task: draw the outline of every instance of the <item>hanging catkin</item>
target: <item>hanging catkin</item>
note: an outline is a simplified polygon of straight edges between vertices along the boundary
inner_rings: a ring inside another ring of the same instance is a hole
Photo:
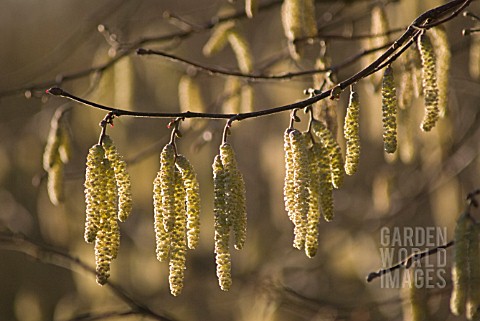
[[[200,200],[199,185],[196,173],[193,167],[186,157],[182,155],[177,155],[176,162],[176,166],[181,172],[186,194],[186,200],[187,228],[187,234],[188,248],[195,249],[198,244],[200,229]]]
[[[226,176],[220,155],[217,155],[212,166],[213,168],[214,200],[214,208],[215,250],[216,272],[220,288],[225,291],[228,291],[232,283],[231,272],[231,259],[229,249],[230,223],[228,217],[226,200],[227,196],[225,187]]]
[[[118,218],[121,222],[125,222],[131,213],[132,207],[131,185],[130,176],[127,171],[127,165],[120,154],[118,152],[116,147],[111,139],[107,134],[103,138],[103,144],[105,151],[106,156],[113,166],[118,194]]]
[[[284,155],[285,165],[285,170],[284,189],[283,189],[285,209],[286,210],[291,221],[293,222],[294,213],[295,213],[294,207],[295,203],[294,177],[294,167],[292,150],[289,133],[294,129],[289,128],[284,131],[284,149],[285,157]]]
[[[154,181],[154,206],[156,246],[157,259],[162,262],[168,259],[170,244],[170,238],[169,233],[173,227],[175,215],[175,147],[171,144],[167,144],[163,149],[160,156],[160,169]]]
[[[225,189],[227,194],[226,205],[226,209],[228,213],[229,220],[231,220],[234,234],[234,245],[236,249],[242,249],[245,243],[246,237],[247,221],[245,185],[242,175],[238,169],[234,151],[231,145],[225,142],[220,148],[220,155],[225,174]]]
[[[217,53],[223,49],[228,42],[228,36],[231,30],[235,25],[235,21],[228,21],[217,25],[213,30],[212,34],[207,42],[203,48],[203,54],[208,57],[213,55]]]
[[[309,208],[307,218],[305,242],[305,252],[307,256],[311,258],[315,256],[317,252],[318,246],[319,222],[321,214],[320,211],[320,204],[321,192],[320,183],[321,179],[320,175],[321,149],[321,145],[312,142],[311,146],[308,151],[310,176],[309,183]],[[307,136],[311,136],[308,132]],[[311,140],[311,137],[306,138]]]
[[[174,195],[175,203],[175,220],[171,234],[170,256],[169,267],[169,282],[171,294],[175,296],[179,295],[181,292],[183,287],[184,273],[186,261],[187,240],[186,239],[186,192],[182,175],[178,169],[175,169],[174,174],[174,181],[173,183],[175,191]]]
[[[357,170],[358,165],[359,161],[360,151],[359,123],[359,98],[357,92],[351,91],[350,99],[345,118],[344,127],[344,135],[346,142],[346,150],[345,171],[347,175],[353,175]]]
[[[382,84],[382,110],[383,130],[384,150],[388,153],[395,153],[397,146],[397,104],[396,91],[393,73],[393,70],[389,64],[385,70],[383,77]]]
[[[420,128],[425,131],[430,131],[435,125],[439,117],[439,97],[436,72],[437,72],[435,52],[429,37],[424,31],[418,38],[417,45],[420,53],[422,65],[423,90],[425,109],[425,115]]]
[[[461,215],[457,221],[454,238],[455,243],[454,256],[454,260],[452,268],[452,276],[453,288],[450,303],[450,308],[453,314],[460,315],[464,313],[468,296],[469,270],[469,240],[471,233],[473,221],[468,213]]]
[[[441,118],[446,114],[448,99],[449,73],[451,61],[451,53],[450,46],[447,35],[446,31],[443,25],[441,25],[430,29],[432,37],[432,44],[434,49],[436,60],[436,72],[438,92],[438,102],[439,114]]]
[[[319,138],[328,155],[330,168],[330,172],[331,176],[330,180],[333,187],[338,188],[342,185],[343,181],[344,165],[340,147],[338,143],[335,139],[330,131],[322,122],[318,121],[312,121],[312,130],[313,134]]]

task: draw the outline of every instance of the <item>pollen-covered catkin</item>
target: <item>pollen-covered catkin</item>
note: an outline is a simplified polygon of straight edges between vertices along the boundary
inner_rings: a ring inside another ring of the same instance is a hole
[[[178,155],[176,159],[176,167],[180,170],[185,189],[186,195],[187,233],[188,248],[195,249],[198,244],[200,229],[200,200],[199,185],[196,173],[193,167],[186,157],[182,155]]]
[[[466,316],[468,320],[478,320],[480,315],[480,310],[479,312],[480,304],[480,257],[479,238],[480,230],[479,225],[474,223],[471,228],[471,231],[468,240],[468,249],[469,269],[468,292],[468,298],[466,304]]]
[[[298,249],[303,249],[305,244],[306,231],[307,225],[307,218],[309,210],[309,192],[310,174],[309,172],[310,168],[309,161],[308,142],[305,136],[297,129],[292,129],[289,134],[290,138],[292,154],[294,178],[293,183],[294,195],[295,195],[293,208],[294,238],[293,246]]]
[[[322,122],[318,121],[312,121],[312,131],[321,141],[323,146],[326,150],[328,154],[330,170],[331,177],[330,180],[333,187],[338,188],[342,185],[343,181],[344,171],[344,164],[341,152],[341,149],[338,143],[335,139],[330,131]]]
[[[100,201],[105,190],[106,182],[106,178],[103,172],[103,162],[105,154],[102,146],[97,144],[90,148],[87,158],[86,166],[85,187],[86,211],[85,233],[84,237],[86,242],[89,243],[94,242],[99,229],[101,220]]]
[[[225,291],[228,291],[232,283],[231,272],[231,259],[229,249],[230,224],[227,211],[225,182],[226,178],[225,172],[220,155],[217,155],[214,160],[213,167],[214,199],[214,226],[215,232],[214,236],[215,242],[215,250],[216,272],[220,288]]]
[[[108,159],[111,163],[113,167],[118,194],[118,218],[121,222],[125,222],[129,216],[132,210],[131,182],[129,173],[127,171],[127,165],[120,154],[118,153],[117,149],[112,140],[107,134],[103,138],[103,145],[105,150],[105,154]]]
[[[448,99],[449,73],[451,61],[451,53],[450,46],[447,35],[446,31],[443,25],[435,27],[428,30],[431,32],[432,38],[432,43],[434,50],[436,58],[436,72],[438,92],[438,102],[439,114],[441,118],[446,114]]]
[[[385,70],[383,77],[381,95],[382,93],[382,110],[383,130],[384,150],[388,153],[395,153],[397,146],[397,102],[396,91],[393,73],[393,70],[389,64]]]
[[[360,149],[359,124],[359,97],[356,92],[352,91],[350,97],[350,99],[345,118],[344,127],[344,135],[346,142],[346,150],[345,171],[347,175],[353,175],[357,170],[358,165],[359,161]]]
[[[333,191],[333,186],[331,183],[331,172],[330,161],[327,149],[319,144],[315,147],[318,149],[316,156],[318,159],[317,164],[318,164],[320,192],[320,206],[322,215],[326,222],[333,220],[334,214]]]
[[[461,215],[457,221],[454,237],[455,244],[454,253],[454,260],[452,268],[452,276],[453,288],[450,303],[450,308],[452,313],[458,316],[464,313],[468,295],[469,271],[469,244],[470,232],[472,228],[473,221],[469,214],[467,213]]]
[[[245,243],[246,238],[247,224],[246,199],[245,183],[242,175],[238,169],[234,151],[231,145],[227,143],[223,143],[220,148],[220,155],[225,174],[225,188],[227,196],[226,205],[228,216],[232,223],[232,227],[234,234],[234,247],[237,249],[242,249]]]
[[[228,35],[228,40],[236,57],[237,64],[241,72],[246,73],[250,73],[253,69],[252,54],[249,46],[244,36],[235,28],[230,31]]]
[[[175,193],[174,197],[175,199],[175,220],[173,229],[171,233],[170,262],[169,260],[169,281],[171,294],[175,296],[179,295],[181,292],[183,287],[184,273],[186,261],[187,240],[186,239],[186,192],[183,177],[179,170],[177,168],[174,175],[175,179],[174,183]]]
[[[294,167],[292,150],[290,138],[289,134],[293,129],[287,128],[284,133],[285,170],[285,174],[284,187],[283,191],[284,193],[284,200],[285,208],[291,221],[294,222],[295,204],[294,176]]]
[[[311,147],[309,149],[309,169],[310,173],[309,188],[309,209],[307,217],[307,224],[305,242],[305,252],[307,256],[311,258],[315,256],[318,248],[319,221],[321,216],[320,209],[320,199],[321,195],[320,182],[320,166],[321,156],[320,145],[313,142]],[[311,135],[308,132],[307,135]]]
[[[435,125],[439,117],[439,109],[438,102],[439,96],[437,82],[437,75],[436,58],[433,46],[428,35],[424,32],[419,36],[417,45],[420,53],[422,65],[423,93],[424,95],[425,115],[420,128],[425,131],[430,131]]]
[[[50,200],[52,204],[57,205],[63,202],[64,197],[63,190],[63,183],[64,167],[62,162],[58,159],[48,170],[48,180],[47,185],[48,189],[47,189]]]
[[[173,227],[175,215],[175,188],[174,184],[175,166],[175,150],[173,144],[167,144],[163,149],[160,156],[160,169],[154,181],[153,195],[154,205],[154,221],[156,240],[156,247],[157,259],[162,262],[167,260],[168,258],[170,247],[170,237],[169,233]]]

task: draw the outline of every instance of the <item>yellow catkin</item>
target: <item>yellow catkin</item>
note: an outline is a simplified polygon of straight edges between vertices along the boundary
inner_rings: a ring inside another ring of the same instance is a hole
[[[468,241],[469,278],[468,283],[468,296],[466,304],[466,315],[467,319],[472,320],[478,320],[480,315],[480,310],[479,312],[480,304],[480,259],[479,236],[480,230],[479,226],[476,224],[471,227],[471,230]]]
[[[229,248],[230,223],[228,219],[226,200],[225,177],[225,172],[220,155],[217,155],[212,166],[213,170],[214,196],[214,226],[215,232],[214,236],[215,244],[215,248],[216,272],[220,288],[225,291],[228,291],[232,284],[231,269],[231,260]]]
[[[452,267],[452,276],[453,288],[450,303],[450,308],[452,313],[458,316],[464,313],[468,295],[469,271],[469,238],[473,222],[471,218],[468,214],[464,214],[459,217],[456,225],[454,239],[455,243],[454,254],[454,261]]]
[[[345,118],[344,127],[344,135],[346,142],[346,150],[345,171],[347,175],[353,175],[357,170],[358,165],[359,161],[360,151],[359,120],[359,98],[357,92],[351,91],[350,99]]]
[[[298,249],[303,249],[305,244],[306,231],[307,225],[307,218],[309,210],[309,189],[308,191],[310,176],[309,154],[308,151],[308,142],[303,134],[296,129],[292,129],[289,134],[292,153],[294,178],[293,182],[294,196],[293,214],[294,232],[294,239],[293,246]]]
[[[253,69],[253,63],[252,54],[249,46],[243,34],[242,34],[236,29],[232,29],[228,35],[228,40],[236,57],[237,64],[241,72],[246,73],[250,73]]]
[[[178,92],[180,111],[183,112],[191,111],[196,112],[206,112],[206,107],[204,99],[202,95],[200,87],[196,79],[188,75],[183,75],[179,81],[178,88]],[[197,121],[192,123],[191,119],[185,119],[182,123],[182,127],[188,128],[191,126],[196,128],[196,126],[200,126],[202,122]]]
[[[116,183],[118,194],[118,218],[121,222],[125,222],[129,216],[132,210],[131,182],[129,173],[127,171],[127,165],[122,156],[118,153],[117,149],[112,140],[108,135],[105,135],[103,139],[103,145],[105,149],[106,156],[112,164],[114,170]]]
[[[295,44],[294,40],[306,37],[313,37],[317,34],[317,30],[315,14],[315,6],[313,0],[284,0],[281,11],[282,22],[286,38],[287,38],[291,57],[296,60],[300,59],[302,54],[299,46]]]
[[[241,81],[236,77],[228,77],[225,81],[224,88],[224,92],[225,98],[222,105],[222,111],[225,113],[230,113],[234,114],[236,113],[240,113],[241,99],[239,94],[241,91]]]
[[[186,157],[182,155],[178,155],[176,159],[176,164],[182,175],[182,180],[183,180],[186,193],[186,203],[187,225],[187,234],[188,248],[193,249],[198,245],[200,229],[200,201],[199,184],[197,179],[197,175],[193,167]]]
[[[186,216],[186,192],[183,177],[179,170],[175,170],[175,180],[174,184],[175,188],[175,220],[174,227],[172,231],[171,242],[169,268],[169,282],[171,294],[175,296],[179,295],[181,292],[183,287],[184,273],[186,261],[187,240],[186,239],[186,227],[187,223]]]
[[[245,11],[248,18],[253,18],[256,13],[257,13],[259,4],[258,0],[245,0]]]
[[[312,121],[312,131],[321,141],[323,146],[328,154],[330,170],[331,177],[330,180],[333,187],[338,188],[342,185],[343,181],[344,171],[344,164],[342,156],[340,147],[338,143],[333,136],[331,132],[322,122],[318,121]]]
[[[311,258],[315,256],[317,252],[318,246],[319,222],[321,214],[320,211],[320,199],[321,197],[320,180],[321,145],[313,143],[309,150],[309,166],[310,175],[309,188],[309,208],[307,218],[307,224],[305,242],[305,251],[307,256]]]
[[[169,246],[169,238],[168,234],[173,228],[175,216],[175,188],[174,184],[175,166],[175,150],[173,144],[167,144],[163,149],[160,156],[160,169],[154,181],[154,208],[155,222],[156,246],[157,257],[160,261],[164,261],[168,258]]]
[[[383,132],[384,150],[388,153],[395,153],[397,146],[397,103],[396,90],[393,73],[393,70],[389,64],[385,70],[383,77],[382,84],[382,110]]]
[[[289,133],[293,130],[289,128],[284,132],[284,148],[285,158],[284,156],[285,164],[285,169],[284,190],[283,188],[285,209],[286,210],[291,221],[294,222],[295,204],[294,176],[294,167],[292,150]]]
[[[58,159],[48,170],[48,177],[47,188],[50,201],[51,200],[52,204],[57,205],[64,201],[63,183],[64,167],[62,162]]]
[[[217,53],[224,48],[228,41],[228,36],[231,30],[235,25],[235,21],[230,21],[219,24],[213,30],[212,34],[207,42],[203,48],[203,54],[206,56],[211,56]]]
[[[59,148],[61,144],[62,138],[62,130],[61,126],[59,122],[62,114],[57,111],[53,117],[51,121],[50,131],[49,132],[43,156],[43,166],[44,170],[48,171],[57,161],[60,157],[59,152]]]
[[[245,243],[246,238],[247,226],[246,197],[245,184],[242,175],[238,169],[234,151],[231,145],[227,143],[223,143],[220,148],[220,155],[225,174],[225,178],[226,204],[227,214],[232,223],[232,227],[234,234],[234,247],[237,249],[242,249]]]
[[[433,45],[436,58],[436,71],[438,91],[438,105],[440,116],[442,118],[445,114],[447,109],[448,97],[449,73],[451,62],[451,53],[450,46],[447,35],[446,31],[443,25],[441,25],[431,29],[430,30],[432,37],[432,45]]]
[[[326,222],[333,220],[334,216],[333,190],[333,186],[331,183],[331,173],[330,160],[327,149],[319,144],[315,147],[318,149],[316,156],[318,159],[317,163],[318,165],[319,177],[320,199],[320,206],[322,215]]]
[[[115,176],[113,168],[111,163],[108,159],[104,158],[101,165],[102,175],[102,185],[95,201],[99,204],[98,208],[100,215],[99,231],[96,236],[95,249],[96,270],[97,276],[97,283],[101,285],[105,284],[110,274],[110,267],[111,261],[117,257],[120,240],[120,233],[116,219],[117,213],[117,198]]]
[[[94,242],[100,226],[101,216],[99,199],[100,201],[101,195],[105,189],[106,182],[102,164],[105,155],[103,147],[100,145],[94,145],[89,151],[86,164],[85,188],[86,210],[86,215],[85,232],[84,237],[86,242],[89,243]]]
[[[417,44],[421,58],[422,66],[423,91],[425,108],[425,115],[420,128],[424,131],[430,131],[435,125],[439,117],[440,112],[439,109],[439,97],[436,72],[437,72],[435,52],[429,36],[424,32],[418,39]]]
[[[71,160],[72,156],[72,148],[71,137],[70,133],[68,129],[64,124],[61,128],[61,134],[60,132],[61,138],[60,145],[58,148],[60,158],[62,162],[62,163],[66,164],[67,163]]]

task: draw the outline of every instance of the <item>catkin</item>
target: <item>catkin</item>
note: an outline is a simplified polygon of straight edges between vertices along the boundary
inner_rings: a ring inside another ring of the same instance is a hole
[[[259,4],[258,0],[245,0],[245,11],[248,18],[253,18],[253,16],[257,13],[258,9],[258,4]]]
[[[368,39],[366,45],[370,48],[376,48],[384,46],[389,43],[390,39],[389,35],[386,33],[390,30],[386,12],[383,5],[376,5],[372,8],[371,15],[371,19],[370,34],[375,36]],[[381,77],[379,73],[375,73],[370,76],[370,80],[376,91],[381,81]],[[377,58],[373,55],[366,58],[369,65]]]
[[[319,144],[313,143],[309,150],[309,165],[310,176],[308,190],[309,188],[309,208],[307,218],[307,223],[305,241],[305,252],[307,256],[311,258],[315,256],[317,252],[318,246],[319,222],[321,214],[320,211],[320,200],[321,194],[320,183],[321,179],[320,177],[321,147]]]
[[[480,229],[478,225],[474,223],[471,227],[470,236],[469,234],[468,243],[469,276],[468,283],[468,298],[466,304],[466,315],[467,319],[472,320],[479,320],[480,296],[480,258],[479,237]]]
[[[187,234],[188,248],[195,249],[198,244],[200,229],[200,201],[199,184],[197,179],[197,175],[193,167],[186,157],[182,155],[178,155],[176,159],[176,167],[180,170],[185,189],[186,195],[185,204],[186,202],[187,228]]]
[[[426,272],[419,266],[414,263],[412,266],[404,271],[404,278],[407,278],[408,283],[404,281],[404,286],[402,295],[404,296],[404,303],[405,309],[404,320],[421,321],[425,321],[429,320],[428,297],[425,286],[425,284],[419,284],[416,282],[419,275],[425,275]],[[423,272],[418,275],[416,272]]]
[[[234,234],[234,246],[237,250],[243,248],[246,238],[247,221],[245,184],[242,175],[238,169],[233,148],[230,144],[224,143],[220,148],[220,155],[225,174],[225,188],[227,196],[226,204],[226,208],[229,218],[232,222],[232,226]]]
[[[397,104],[396,91],[393,73],[393,70],[389,64],[385,70],[383,77],[381,95],[382,93],[382,110],[383,130],[384,150],[388,153],[395,153],[397,146]]]
[[[295,198],[293,207],[294,209],[293,215],[294,231],[294,241],[293,246],[298,249],[303,249],[305,244],[305,240],[307,225],[307,218],[309,210],[309,191],[308,189],[310,177],[309,169],[310,170],[308,146],[308,142],[303,134],[296,129],[292,129],[289,133],[293,160],[294,181],[293,186]]]
[[[318,165],[319,177],[320,199],[320,206],[322,215],[326,222],[333,220],[334,214],[333,191],[333,186],[331,183],[331,173],[330,160],[327,149],[319,144],[315,147],[319,149],[318,150],[316,156],[318,159],[317,163]]]
[[[346,150],[345,171],[347,175],[353,175],[357,170],[358,165],[359,161],[360,149],[359,124],[359,98],[357,92],[351,91],[350,99],[345,118],[344,127],[344,135],[346,142]]]
[[[217,155],[214,160],[213,167],[214,199],[214,225],[215,233],[214,237],[215,241],[215,250],[216,272],[220,287],[223,291],[228,291],[232,283],[231,272],[231,260],[229,248],[230,223],[228,219],[227,207],[226,200],[227,196],[225,186],[226,177],[225,172],[220,155]]]
[[[315,14],[315,5],[313,0],[284,0],[281,11],[282,22],[286,38],[287,38],[291,57],[296,60],[300,59],[302,54],[301,49],[298,45],[295,44],[295,40],[306,37],[313,37],[317,34],[317,30]]]
[[[241,83],[239,79],[235,77],[228,77],[225,81],[224,88],[223,93],[224,91],[225,98],[222,105],[222,111],[225,113],[231,113],[233,114],[240,113],[241,100],[241,96],[239,94],[241,91]]]
[[[452,268],[452,274],[453,288],[450,303],[450,308],[453,314],[460,315],[464,313],[468,295],[469,271],[469,243],[470,233],[473,222],[469,214],[462,214],[457,221],[454,238],[455,243],[454,256],[454,260]]]
[[[191,111],[196,112],[206,112],[206,106],[201,91],[200,87],[196,79],[188,75],[184,75],[179,79],[178,90],[178,94],[180,111],[183,112]],[[202,123],[201,121],[192,122],[192,119],[186,118],[182,123],[182,127],[187,128],[191,127],[196,128],[201,127]]]
[[[100,228],[101,215],[99,199],[101,199],[101,195],[105,190],[106,182],[102,164],[105,155],[103,147],[100,145],[94,145],[89,151],[86,164],[85,188],[86,210],[86,215],[85,232],[84,237],[86,242],[89,243],[95,241],[97,233]]]
[[[183,177],[179,170],[176,169],[174,173],[174,182],[172,182],[174,186],[175,192],[174,196],[175,200],[175,220],[171,236],[170,258],[169,265],[169,281],[171,294],[175,296],[179,295],[181,292],[183,287],[184,273],[186,261],[186,252],[187,248],[186,233],[186,227],[187,223],[186,218],[186,192]]]
[[[121,222],[125,222],[129,216],[132,210],[131,182],[129,173],[127,171],[127,165],[120,154],[118,153],[117,149],[112,140],[107,134],[103,138],[103,145],[105,150],[105,154],[108,159],[112,164],[115,176],[115,178],[118,194],[118,218]]]
[[[47,170],[48,178],[47,189],[50,200],[52,204],[57,205],[63,202],[63,179],[64,165],[70,161],[72,152],[70,134],[63,117],[65,115],[66,109],[60,107],[55,113],[52,119],[49,133],[43,156],[43,167],[46,172]]]
[[[436,58],[433,46],[428,35],[424,32],[419,36],[417,45],[421,56],[422,68],[423,89],[425,109],[425,115],[420,128],[425,131],[430,131],[435,125],[439,117],[439,95],[437,83],[437,78],[436,74],[437,70],[436,63]]]
[[[432,37],[432,46],[433,44],[436,60],[436,72],[438,91],[438,102],[439,114],[442,118],[445,114],[447,109],[448,97],[449,73],[451,61],[451,55],[450,46],[445,28],[441,25],[431,29],[430,30]]]
[[[220,51],[224,48],[228,41],[228,36],[231,30],[235,25],[235,21],[227,21],[216,26],[213,30],[212,34],[207,42],[203,48],[203,54],[208,57],[214,55]]]
[[[292,129],[288,128],[284,134],[285,170],[284,191],[284,200],[285,208],[291,221],[294,222],[295,204],[294,176],[294,164],[291,143],[289,134]]]
[[[253,69],[252,54],[249,46],[244,36],[236,29],[232,29],[228,35],[228,40],[231,46],[236,58],[238,66],[241,72],[246,73],[250,73]]]
[[[170,247],[170,237],[169,233],[173,227],[175,215],[175,188],[174,184],[175,178],[175,150],[173,144],[167,144],[163,149],[160,156],[160,169],[154,181],[154,187],[153,191],[155,224],[156,246],[157,259],[162,262],[167,260],[168,258]]]
[[[322,122],[318,121],[312,121],[312,131],[321,141],[328,154],[329,159],[330,171],[331,176],[330,180],[333,187],[338,188],[342,185],[343,181],[344,165],[340,147],[338,143],[335,139],[330,131]]]

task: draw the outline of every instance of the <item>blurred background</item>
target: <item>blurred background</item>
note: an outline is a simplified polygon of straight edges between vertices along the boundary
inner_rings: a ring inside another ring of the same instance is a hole
[[[184,136],[177,140],[177,148],[190,159],[199,176],[202,204],[200,246],[188,252],[183,294],[173,298],[168,287],[168,264],[156,261],[153,222],[152,184],[159,167],[159,153],[169,138],[168,119],[118,118],[108,132],[128,164],[133,186],[133,213],[127,222],[121,224],[121,245],[118,259],[113,262],[111,281],[116,289],[156,312],[180,320],[399,320],[405,318],[401,288],[383,288],[379,279],[367,284],[365,276],[381,268],[381,228],[438,227],[446,230],[450,241],[467,193],[478,187],[480,126],[477,38],[462,36],[462,29],[476,27],[478,23],[461,15],[446,24],[452,52],[447,113],[429,134],[418,128],[423,116],[423,97],[414,100],[407,116],[400,120],[399,152],[387,158],[383,152],[380,93],[372,87],[373,75],[355,85],[361,99],[360,126],[362,148],[358,173],[345,179],[344,186],[335,192],[335,220],[320,223],[319,250],[313,259],[292,247],[293,227],[284,209],[283,194],[284,165],[283,133],[289,122],[288,112],[233,123],[230,139],[246,182],[248,213],[248,236],[244,250],[232,250],[233,285],[228,293],[220,290],[215,274],[211,164],[218,151],[225,120],[193,120],[180,128]],[[44,90],[56,84],[75,95],[106,105],[134,111],[171,112],[180,111],[178,89],[181,77],[188,74],[199,85],[206,112],[222,112],[234,92],[226,95],[225,84],[229,77],[211,74],[162,57],[135,55],[137,47],[159,50],[213,68],[238,72],[236,56],[229,46],[209,58],[201,52],[219,18],[239,13],[236,26],[247,42],[252,55],[252,74],[274,75],[313,69],[322,46],[313,43],[302,61],[293,61],[289,55],[280,13],[281,1],[259,1],[260,9],[251,19],[244,16],[244,1],[63,1],[1,0],[0,9],[0,193],[0,320],[38,321],[43,320],[143,320],[149,317],[127,313],[133,307],[110,286],[98,286],[89,268],[94,268],[94,247],[83,240],[85,213],[83,186],[87,150],[97,142],[105,112],[44,94]],[[316,1],[316,17],[319,35],[341,35],[323,39],[332,67],[373,46],[368,39],[357,39],[350,36],[370,34],[372,4],[381,4],[386,10],[390,30],[406,28],[416,16],[444,1]],[[55,207],[49,200],[42,158],[53,114],[60,106],[72,107],[67,117],[73,140],[73,158],[65,167],[65,202]],[[251,86],[253,93],[252,111],[289,104],[305,98],[303,90],[313,86],[312,75],[287,79],[240,80],[240,86]],[[447,250],[446,287],[427,289],[431,320],[458,320],[449,312],[451,250]],[[360,70],[376,53],[337,69],[332,76],[341,82]],[[336,104],[340,130],[348,101],[348,89]],[[295,126],[305,130],[308,119],[299,111],[302,121]],[[475,2],[467,9],[480,15],[480,6]],[[337,138],[344,149],[341,130]],[[393,63],[396,72],[402,64]],[[400,33],[392,33],[391,41]]]

